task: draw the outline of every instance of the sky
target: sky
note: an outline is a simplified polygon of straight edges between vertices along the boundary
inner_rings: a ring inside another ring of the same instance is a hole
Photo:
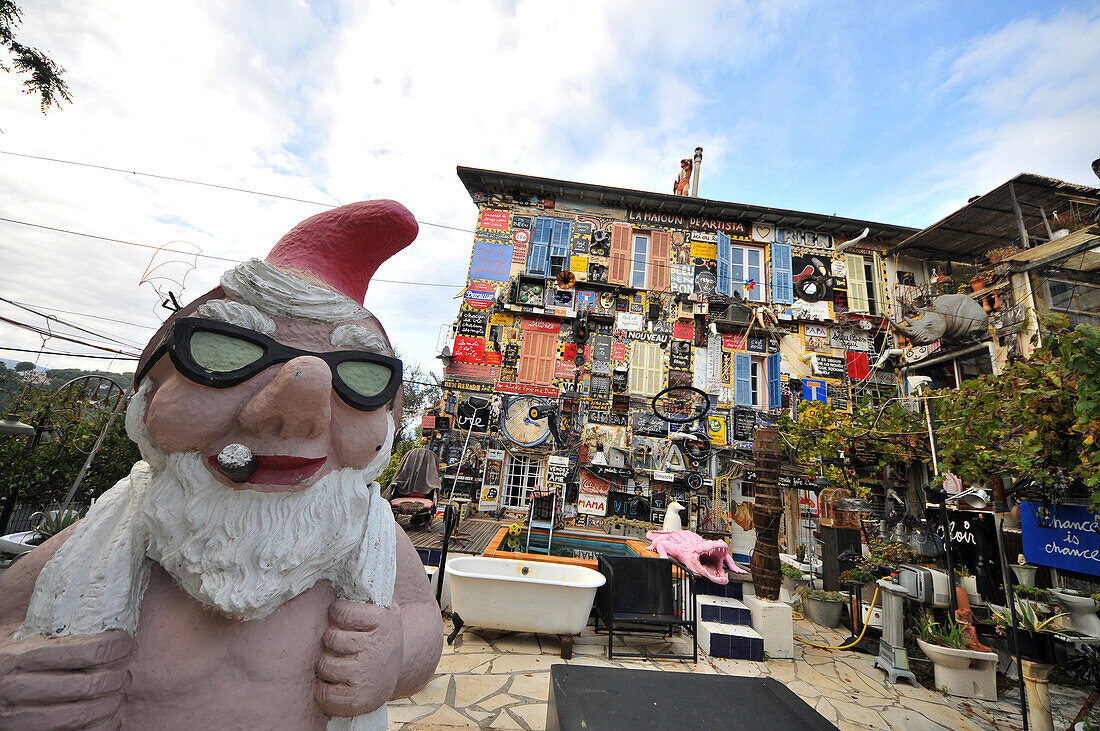
[[[211,290],[231,262],[155,251],[156,246],[234,260],[263,256],[291,226],[331,205],[391,197],[407,205],[421,223],[419,239],[377,270],[365,305],[380,318],[404,359],[441,374],[435,348],[439,327],[455,317],[469,261],[476,210],[454,171],[460,165],[669,193],[681,160],[702,145],[701,197],[923,227],[1022,171],[1098,186],[1089,164],[1100,155],[1100,4],[1094,2],[740,2],[395,2],[270,0],[251,2],[84,0],[79,13],[64,4],[24,0],[18,40],[41,49],[63,66],[73,101],[43,115],[17,75],[0,73],[0,152],[53,158],[259,191],[311,203],[0,154],[0,218],[152,246],[144,249],[0,220],[0,297],[27,304],[140,350],[166,315],[151,284],[139,284],[149,268],[183,284],[181,302]],[[39,366],[132,369],[132,361],[98,361],[43,354],[40,336],[0,322],[0,347],[0,358],[37,360]],[[0,316],[44,327],[43,318],[0,301]],[[46,351],[91,353],[95,350],[51,337]],[[92,340],[91,336],[54,323],[51,332]]]

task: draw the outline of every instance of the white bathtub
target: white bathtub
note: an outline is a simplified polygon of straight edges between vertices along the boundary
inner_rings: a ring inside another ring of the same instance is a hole
[[[466,626],[569,636],[580,634],[588,621],[597,588],[605,584],[605,577],[596,571],[583,567],[561,564],[470,556],[448,558],[446,569],[452,609]]]

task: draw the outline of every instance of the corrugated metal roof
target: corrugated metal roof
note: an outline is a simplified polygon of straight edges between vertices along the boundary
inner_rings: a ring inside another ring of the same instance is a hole
[[[1020,204],[1030,241],[1037,231],[1042,231],[1042,241],[1046,236],[1038,206],[1042,207],[1054,230],[1059,226],[1052,220],[1055,210],[1064,213],[1075,203],[1087,209],[1100,203],[1100,189],[1028,173],[1022,173],[903,241],[889,253],[905,251],[921,256],[939,257],[959,261],[972,261],[991,249],[1021,244],[1019,231],[1013,207],[1011,185]]]
[[[1021,252],[1005,259],[1005,261],[1014,264],[1013,269],[1026,270],[1036,266],[1051,265],[1079,271],[1093,271],[1100,267],[1100,227],[1094,226],[1081,229],[1065,236]]]
[[[676,215],[720,219],[738,219],[830,233],[842,238],[855,237],[865,228],[870,229],[869,238],[891,243],[898,243],[918,230],[914,228],[820,214],[706,199],[634,190],[458,166],[457,173],[469,193],[523,193],[566,198],[646,211]]]

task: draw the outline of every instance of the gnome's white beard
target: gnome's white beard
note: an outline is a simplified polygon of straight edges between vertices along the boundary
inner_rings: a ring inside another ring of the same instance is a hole
[[[363,470],[347,468],[328,473],[305,491],[269,493],[230,489],[215,480],[197,453],[169,454],[165,468],[156,475],[141,505],[151,537],[147,555],[159,563],[193,597],[239,619],[261,619],[323,578],[334,578],[334,569],[352,562],[362,541],[371,495]]]

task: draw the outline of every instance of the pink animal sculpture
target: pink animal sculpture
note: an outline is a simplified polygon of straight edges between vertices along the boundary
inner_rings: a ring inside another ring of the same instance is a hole
[[[651,541],[650,550],[654,550],[663,558],[673,558],[681,562],[688,570],[697,575],[702,576],[717,584],[726,584],[729,580],[726,570],[743,574],[748,573],[737,566],[729,552],[727,544],[719,540],[706,540],[697,534],[687,530],[674,531],[650,531],[646,533],[646,538]]]
[[[373,480],[386,468],[402,408],[402,369],[378,320],[360,304],[377,265],[415,239],[418,227],[411,213],[397,202],[380,200],[347,205],[305,220],[282,238],[264,262],[253,259],[224,274],[220,286],[174,314],[151,341],[139,362],[125,426],[145,458],[94,504],[84,519],[36,549],[0,576],[0,725],[6,728],[189,728],[385,729],[387,700],[416,693],[431,678],[442,650],[442,623],[423,566]]]

